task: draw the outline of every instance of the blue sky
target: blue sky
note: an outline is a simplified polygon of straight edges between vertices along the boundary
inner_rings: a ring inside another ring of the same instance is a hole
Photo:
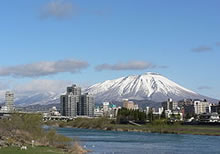
[[[186,0],[182,1],[172,0],[113,0],[109,1],[105,0],[39,0],[35,1],[25,0],[16,0],[12,1],[2,0],[0,4],[0,83],[0,89],[11,88],[18,83],[21,85],[36,80],[53,80],[57,82],[70,81],[83,85],[87,85],[106,80],[134,74],[141,74],[145,72],[157,72],[185,87],[201,94],[220,99],[220,73],[219,69],[220,63],[219,59],[220,55],[220,0],[214,0],[210,1],[204,0]],[[10,83],[11,87],[7,87]]]

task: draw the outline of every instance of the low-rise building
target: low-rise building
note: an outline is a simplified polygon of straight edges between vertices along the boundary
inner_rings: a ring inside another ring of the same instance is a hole
[[[123,107],[127,109],[131,110],[135,109],[135,105],[133,101],[129,101],[128,99],[124,99],[123,102]]]
[[[178,103],[173,101],[170,97],[166,102],[162,102],[162,106],[164,110],[176,110],[178,106]]]
[[[150,112],[150,107],[148,105],[145,110],[146,115],[148,115]]]
[[[211,111],[210,112],[211,108],[211,107],[210,103],[205,100],[204,101],[196,100],[195,99],[193,106],[194,104],[195,114],[199,115],[198,114],[206,113],[210,113]]]
[[[215,105],[217,104],[212,104],[211,107],[211,113],[216,113],[220,114],[220,102],[219,100],[219,104]]]
[[[0,112],[8,112],[8,107],[7,106],[3,106],[0,108]]]
[[[139,110],[139,108],[138,104],[135,104],[134,106],[134,110]]]
[[[201,114],[199,117],[199,122],[211,123],[216,122],[220,122],[220,117],[218,113],[203,113],[205,114]]]
[[[103,112],[103,108],[100,108],[99,106],[95,108],[94,109],[94,116],[97,117],[102,117],[104,115]]]
[[[193,101],[184,102],[186,103],[180,102],[182,103],[181,107],[183,107],[183,110],[184,116],[192,116],[201,114],[206,113],[210,113],[211,111],[211,104],[205,100],[204,101],[200,100],[191,100]]]
[[[154,108],[153,111],[153,115],[156,115],[160,116],[163,112],[164,111],[163,107],[158,107],[160,108]]]
[[[61,115],[55,106],[50,109],[49,110],[49,114],[52,116],[61,116]]]
[[[173,121],[182,121],[183,119],[183,115],[181,111],[177,110],[172,110],[174,111],[169,110],[165,110],[165,114],[166,118],[167,118]]]
[[[110,111],[110,103],[108,102],[103,102],[103,114],[104,116],[108,116]]]

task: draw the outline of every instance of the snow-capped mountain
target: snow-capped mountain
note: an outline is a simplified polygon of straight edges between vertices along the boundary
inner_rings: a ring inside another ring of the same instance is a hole
[[[108,80],[104,82],[100,83],[98,83],[86,89],[86,93],[87,92],[96,96],[95,97],[98,104],[98,102],[109,101],[122,101],[122,99],[144,100],[148,100],[156,102],[161,102],[166,100],[169,98],[171,98],[176,101],[187,98],[196,99],[210,99],[206,97],[196,93],[181,86],[161,75],[157,73],[153,73],[149,72],[141,75],[135,75],[124,77],[119,78],[114,80]]]
[[[93,85],[88,88],[84,89],[83,91],[91,94],[95,96],[96,102],[97,104],[101,103],[105,101],[116,102],[120,102],[124,99],[138,100],[141,104],[146,103],[150,103],[153,105],[157,102],[161,102],[171,98],[176,101],[189,98],[194,99],[206,99],[212,102],[217,102],[217,100],[206,97],[196,93],[181,86],[161,75],[156,73],[147,73],[140,75],[134,75],[123,77],[113,80],[108,80],[104,82]],[[52,91],[48,92],[43,91],[39,92],[35,91],[15,92],[15,105],[25,107],[25,106],[44,105],[49,105],[56,104],[60,103],[60,95],[62,94],[55,89],[53,90],[57,92]],[[0,91],[1,98],[0,100],[0,104],[4,104],[4,97],[5,91]],[[65,87],[61,87],[59,88],[65,89]]]

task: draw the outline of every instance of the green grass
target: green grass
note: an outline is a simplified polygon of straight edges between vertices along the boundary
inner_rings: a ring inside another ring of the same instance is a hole
[[[20,150],[20,148],[12,147],[6,147],[8,148],[4,148],[0,149],[0,154],[64,154],[64,152],[62,150],[54,148],[48,147],[28,147],[28,149],[26,150]]]
[[[88,119],[79,118],[74,121],[68,122],[67,123],[63,122],[58,123],[61,127],[72,126],[72,127],[81,128],[89,128],[98,129],[122,131],[138,131],[145,132],[160,133],[179,134],[185,134],[204,135],[211,135],[215,136],[216,135],[220,136],[220,126],[194,125],[182,125],[179,123],[173,124],[168,124],[162,120],[157,120],[150,124],[146,124],[144,125],[138,126],[127,124],[113,124],[112,121],[104,118]]]
[[[220,136],[220,126],[196,125],[182,125],[179,123],[173,124],[167,124],[164,122],[160,120],[160,121],[157,120],[150,124],[146,124],[144,125],[138,126],[127,124],[113,124],[111,120],[103,118],[89,119],[88,119],[79,118],[74,121],[66,122],[50,122],[46,124],[51,125],[57,124],[61,127],[65,127],[68,126],[78,128],[87,128],[100,129],[116,131],[136,131],[147,132],[158,133],[179,134],[184,134],[203,135],[207,135]]]

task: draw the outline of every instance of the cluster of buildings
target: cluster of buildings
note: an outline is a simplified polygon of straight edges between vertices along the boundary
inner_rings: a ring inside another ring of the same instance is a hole
[[[77,85],[72,85],[71,87],[67,87],[67,91],[66,94],[60,96],[60,112],[61,116],[72,117],[78,117],[82,116],[91,117],[101,117],[116,118],[118,111],[118,110],[122,108],[121,106],[116,107],[116,105],[109,102],[103,102],[102,105],[98,106],[95,107],[95,100],[93,96],[87,93],[83,94],[82,93],[81,87],[75,86]],[[134,101],[129,101],[128,99],[124,99],[123,102],[123,107],[129,109],[133,110],[137,110],[139,109],[138,105],[133,102]]]
[[[95,98],[91,95],[87,93],[82,93],[81,87],[75,86],[77,85],[73,85],[67,88],[66,93],[60,96],[60,111],[55,107],[51,108],[44,117],[57,119],[58,118],[64,119],[70,117],[68,118],[82,117],[80,116],[87,117],[101,117],[116,118],[118,112],[122,107],[131,110],[139,110],[145,112],[148,116],[150,112],[155,116],[161,117],[163,116],[169,119],[179,120],[188,119],[194,119],[196,116],[198,121],[205,122],[220,122],[220,104],[211,104],[206,100],[202,100],[194,99],[196,100],[189,99],[185,99],[177,102],[172,100],[171,98],[164,102],[162,102],[160,108],[154,108],[146,107],[145,109],[139,108],[138,104],[125,98],[122,102],[122,106],[117,106],[109,102],[103,102],[102,105],[95,107]],[[15,111],[14,102],[14,92],[7,91],[5,94],[5,104],[0,107],[0,114],[11,113]]]
[[[102,105],[96,107],[94,112],[94,116],[97,117],[101,117],[116,118],[117,116],[118,110],[122,108],[123,107],[124,108],[131,110],[137,110],[139,109],[138,104],[135,104],[134,102],[127,99],[124,99],[122,103],[122,107],[121,106],[115,106],[117,105],[110,103],[112,102],[103,102]]]
[[[203,121],[210,122],[215,122],[220,121],[220,116],[219,118],[220,110],[220,104],[218,105],[212,104],[205,100],[197,100],[187,99],[177,102],[172,100],[171,98],[164,102],[162,102],[160,108],[154,108],[146,107],[145,109],[139,108],[138,104],[125,98],[122,102],[122,106],[117,106],[109,102],[103,102],[102,105],[95,107],[95,100],[93,96],[87,93],[83,94],[82,95],[81,88],[74,85],[70,86],[72,87],[67,87],[67,91],[65,95],[61,95],[60,100],[60,113],[56,110],[51,110],[52,115],[71,117],[78,117],[82,116],[91,117],[101,117],[116,118],[119,109],[124,108],[131,110],[139,110],[145,112],[147,116],[150,112],[155,116],[161,117],[163,116],[169,119],[178,120],[182,121],[185,117],[185,119],[192,117],[199,117],[199,120],[205,122]]]
[[[102,105],[96,107],[94,111],[94,116],[97,117],[102,117],[115,118],[117,115],[119,109],[121,109],[120,105],[119,107],[115,107],[117,106],[109,102],[103,102]]]
[[[185,99],[178,102],[173,101],[171,98],[166,101],[167,102],[162,102],[161,107],[160,106],[156,112],[153,108],[153,114],[161,116],[163,114],[164,114],[166,118],[176,119],[180,120],[187,119],[191,117],[198,117],[198,119],[196,120],[203,121],[204,123],[204,119],[205,117],[207,122],[217,122],[216,119],[219,119],[218,121],[220,121],[220,116],[219,117],[220,111],[220,102],[218,105],[209,103],[207,100],[202,100],[194,99],[196,100],[189,99]],[[148,106],[146,110],[147,114],[148,114],[150,110]],[[215,120],[213,121],[213,116]],[[209,119],[206,117],[210,117]]]

